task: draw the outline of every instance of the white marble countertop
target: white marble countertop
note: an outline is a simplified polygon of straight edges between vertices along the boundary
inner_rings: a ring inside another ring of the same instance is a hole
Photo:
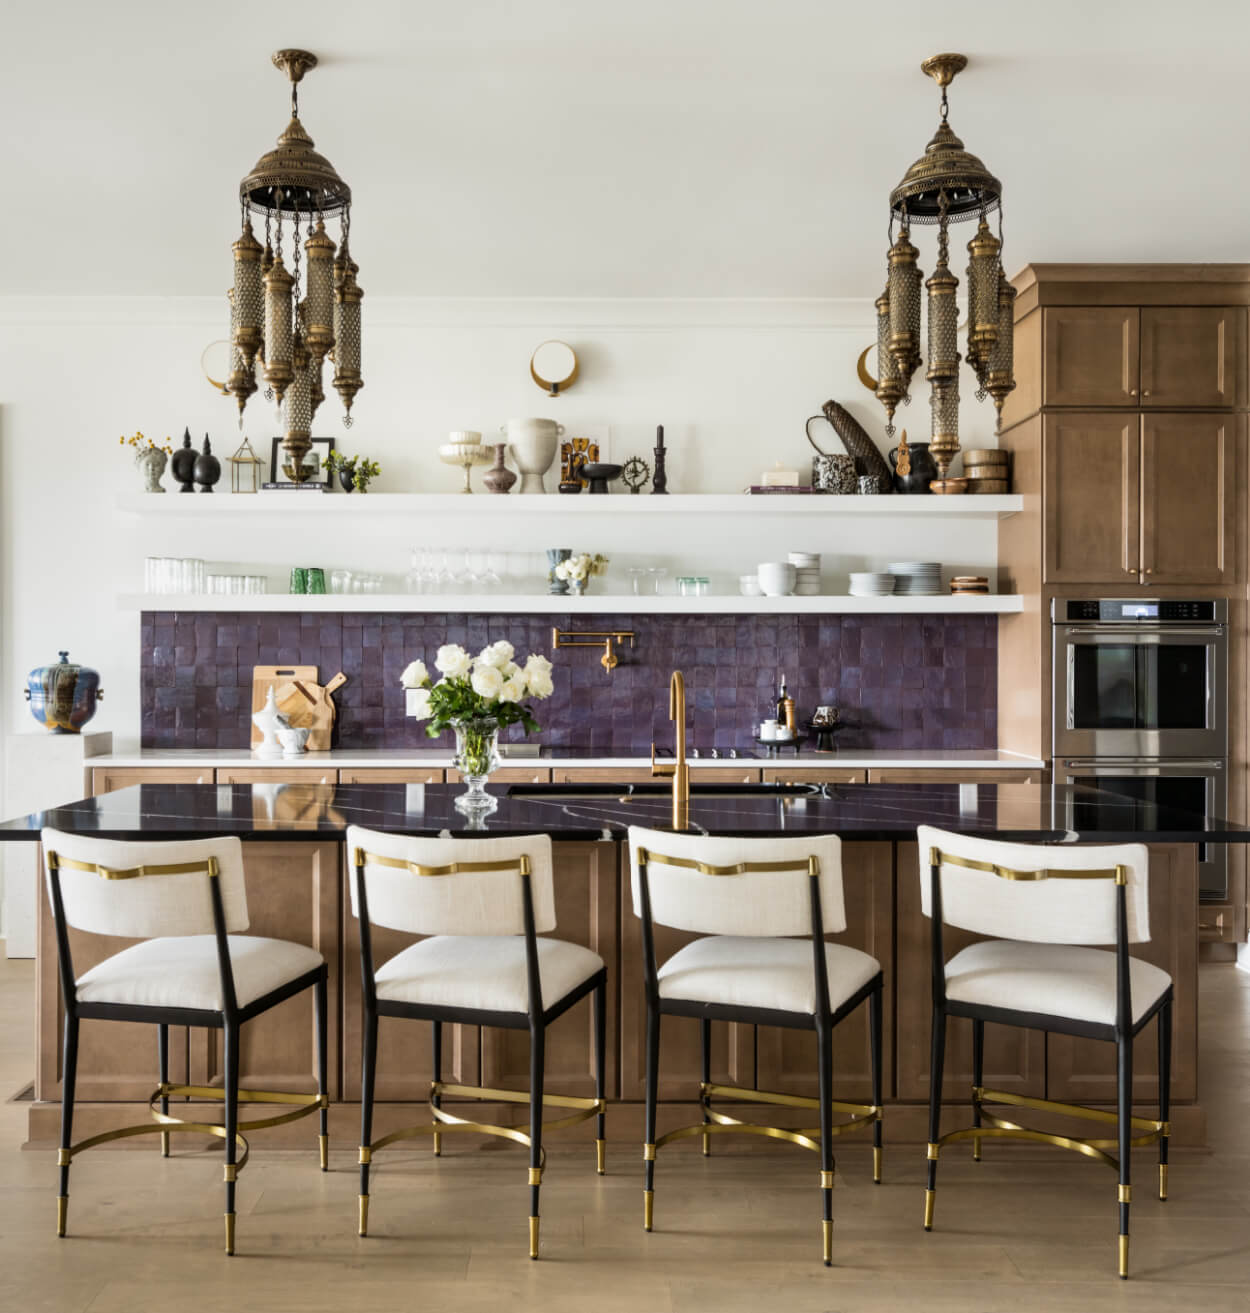
[[[383,768],[387,769],[451,767],[453,753],[447,748],[375,750],[339,750],[301,754],[296,757],[264,758],[244,749],[131,749],[122,748],[86,759],[91,767],[268,767]],[[747,751],[735,758],[689,757],[690,764],[703,768],[740,768],[745,762],[753,766],[798,764],[807,767],[847,768],[1002,769],[1044,769],[1046,764],[1041,759],[1005,750],[892,750],[870,751],[854,749],[829,753],[783,751],[770,756],[762,750]],[[588,751],[544,749],[538,757],[504,755],[503,765],[569,768],[637,768],[649,765],[649,758],[638,756],[597,756]]]

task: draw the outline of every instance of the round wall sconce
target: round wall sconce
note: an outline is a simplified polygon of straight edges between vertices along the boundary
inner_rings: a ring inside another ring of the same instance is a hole
[[[230,396],[227,381],[230,370],[230,343],[225,339],[211,342],[203,351],[201,357],[201,368],[209,384],[223,396]]]
[[[553,397],[570,388],[578,377],[579,366],[576,354],[567,343],[557,340],[549,340],[540,344],[533,352],[530,363],[530,373],[536,385]]]

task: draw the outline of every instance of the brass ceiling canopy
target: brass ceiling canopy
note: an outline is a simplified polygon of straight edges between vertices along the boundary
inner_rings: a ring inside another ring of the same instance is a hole
[[[932,416],[930,447],[942,478],[959,448],[959,371],[957,290],[960,282],[949,268],[949,224],[973,217],[980,221],[969,245],[967,361],[978,376],[978,400],[992,395],[998,413],[1013,387],[1014,290],[1002,272],[1002,184],[964,144],[948,124],[948,86],[969,61],[962,54],[944,53],[925,60],[920,67],[941,89],[940,122],[923,155],[910,166],[889,197],[890,216],[886,290],[877,301],[877,395],[887,411],[887,434],[893,437],[895,408],[910,401],[911,376],[926,357]],[[938,225],[938,264],[927,282],[918,264],[920,252],[910,242],[910,225]],[[921,356],[921,301],[927,302],[927,351]],[[998,236],[991,231],[987,216],[999,213]]]
[[[275,148],[264,154],[239,185],[242,232],[233,245],[234,283],[229,295],[231,315],[231,368],[227,389],[236,399],[241,427],[244,408],[262,376],[268,398],[276,399],[282,411],[288,469],[294,481],[305,481],[313,471],[303,460],[311,445],[312,418],[325,395],[322,377],[324,361],[334,361],[333,385],[345,406],[344,423],[350,426],[352,401],[363,384],[360,368],[362,290],[356,280],[358,267],[349,250],[352,190],[315,146],[299,117],[298,84],[319,62],[313,53],[298,49],[282,49],[271,57],[291,83],[291,117]],[[250,214],[264,218],[264,247],[252,232]],[[341,239],[337,245],[326,231],[325,220],[339,218]],[[291,270],[284,263],[283,240],[289,230]],[[301,259],[307,268],[301,281]]]

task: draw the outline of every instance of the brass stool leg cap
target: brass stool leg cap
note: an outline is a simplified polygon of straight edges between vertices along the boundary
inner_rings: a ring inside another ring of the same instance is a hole
[[[1159,1197],[1160,1201],[1166,1201],[1168,1196],[1168,1164],[1159,1164]]]
[[[1128,1264],[1129,1236],[1120,1234],[1119,1239],[1118,1253],[1119,1259],[1119,1275],[1121,1279],[1128,1279]]]
[[[935,1191],[926,1189],[925,1194],[924,1227],[925,1231],[931,1231],[933,1226],[935,1199]]]
[[[826,1266],[832,1266],[833,1236],[833,1221],[822,1221],[823,1261]]]
[[[434,1156],[441,1156],[442,1148],[442,1137],[441,1133],[435,1132],[432,1136],[433,1152]]]
[[[653,1227],[653,1215],[654,1191],[650,1190],[644,1190],[644,1230],[648,1232],[652,1231]]]
[[[57,1201],[57,1236],[61,1238],[65,1237],[67,1224],[68,1196],[58,1196]]]
[[[982,1137],[977,1136],[973,1138],[973,1161],[978,1162],[982,1161]]]
[[[531,1260],[537,1260],[539,1256],[539,1236],[540,1218],[532,1215],[529,1219],[529,1256]]]
[[[161,1156],[167,1158],[170,1156],[170,1136],[169,1132],[162,1132],[160,1137],[161,1143]]]
[[[702,1146],[702,1156],[706,1157],[710,1157],[710,1136],[705,1133],[701,1136]]]
[[[319,1135],[318,1139],[319,1143],[320,1171],[324,1172],[328,1171],[328,1153],[329,1139],[328,1135]]]
[[[369,1204],[369,1195],[360,1195],[358,1198],[358,1235],[362,1237],[367,1235]]]
[[[874,1146],[873,1153],[873,1176],[874,1184],[880,1184],[882,1180],[883,1150],[881,1147]]]
[[[224,1214],[225,1228],[225,1251],[227,1255],[233,1255],[235,1251],[235,1220],[236,1216],[233,1212]]]
[[[605,1174],[606,1166],[606,1141],[602,1139],[596,1139],[596,1154],[597,1174],[601,1176]]]

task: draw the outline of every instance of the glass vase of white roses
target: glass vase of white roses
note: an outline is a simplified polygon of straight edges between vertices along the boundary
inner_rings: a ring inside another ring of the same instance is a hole
[[[489,774],[499,766],[498,733],[501,728],[520,723],[529,734],[540,729],[528,703],[532,699],[544,699],[552,695],[551,661],[539,654],[530,654],[523,667],[514,662],[515,648],[501,639],[472,657],[462,646],[447,643],[438,649],[433,665],[442,677],[435,682],[421,660],[410,662],[400,679],[408,694],[408,714],[429,721],[426,734],[435,738],[450,726],[455,732],[457,749],[454,763],[468,789],[454,800],[457,809],[475,817],[495,811],[498,801],[484,790]]]

